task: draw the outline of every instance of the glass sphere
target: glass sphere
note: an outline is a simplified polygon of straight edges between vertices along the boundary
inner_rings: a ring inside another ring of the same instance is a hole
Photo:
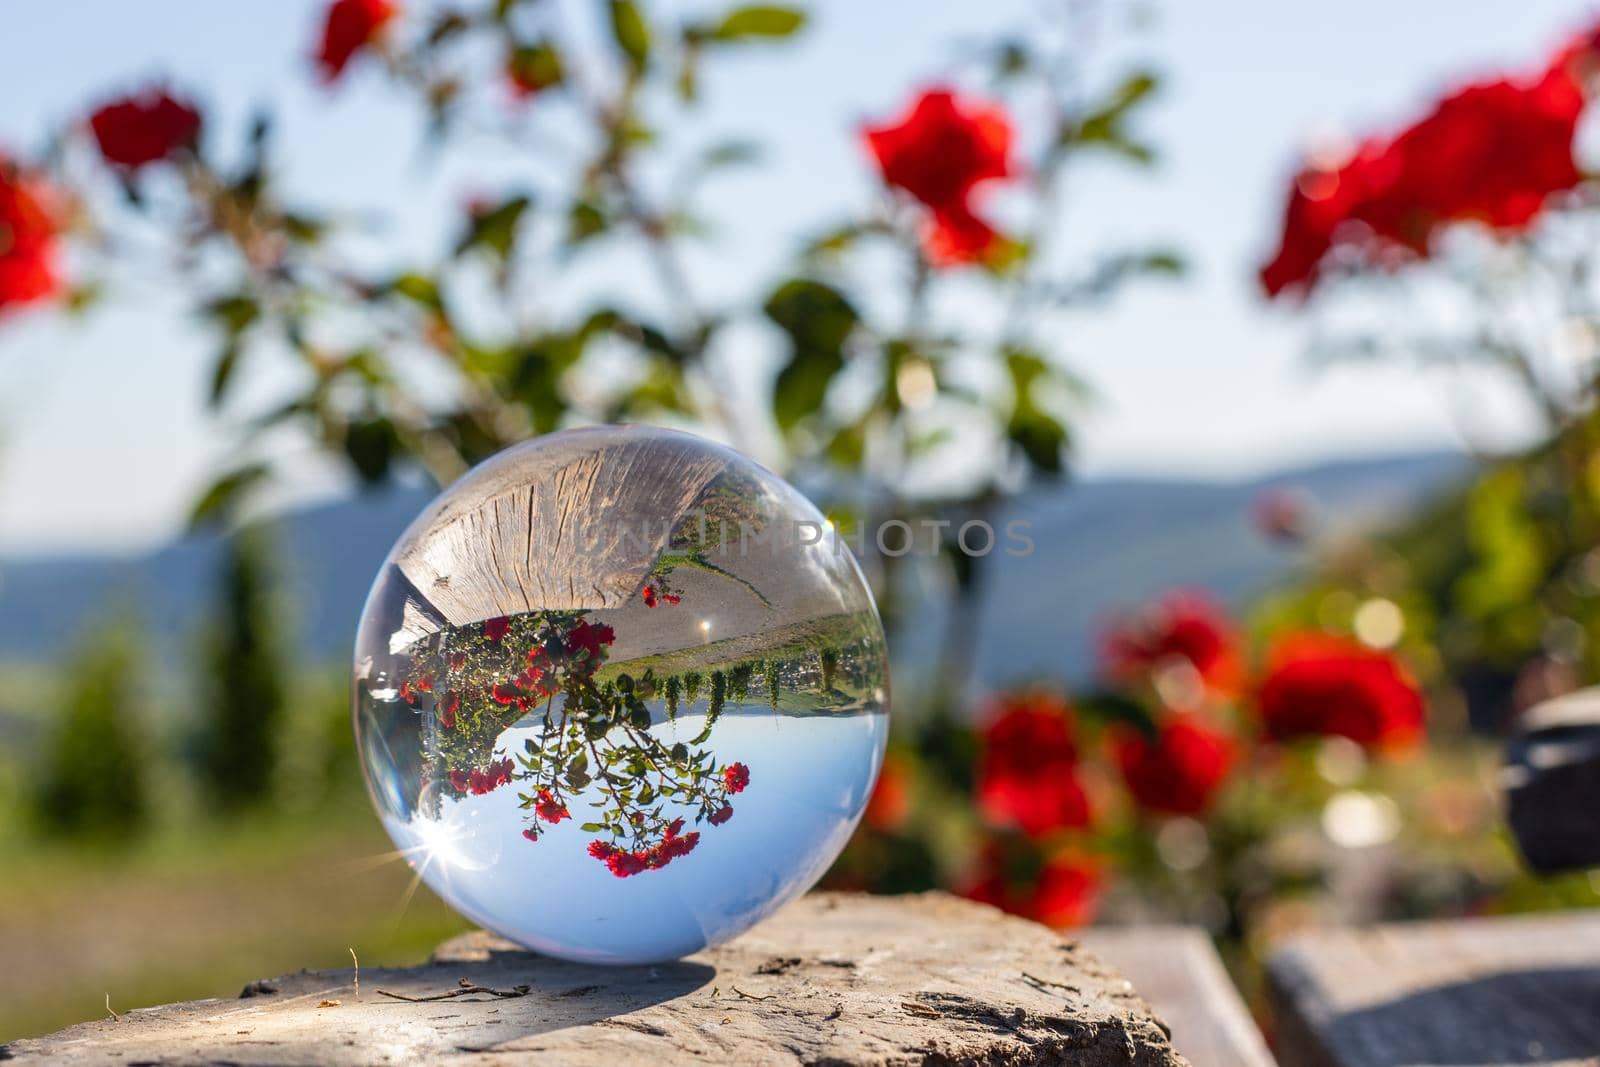
[[[810,503],[784,481],[737,453],[690,435],[635,426],[561,432],[506,450],[477,467],[438,497],[394,545],[368,596],[355,646],[353,698],[357,744],[373,803],[398,849],[426,883],[462,914],[535,951],[589,963],[640,963],[674,958],[734,936],[810,887],[842,849],[862,812],[882,760],[887,731],[887,666],[883,632],[868,588],[847,547]]]

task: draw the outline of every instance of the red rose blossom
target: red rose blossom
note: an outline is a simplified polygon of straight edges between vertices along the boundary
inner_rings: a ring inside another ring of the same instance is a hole
[[[971,198],[980,183],[1015,175],[1010,156],[1014,135],[1009,117],[999,106],[959,97],[948,88],[932,88],[920,94],[897,123],[865,129],[864,138],[885,182],[906,191],[930,210],[926,244],[931,259],[940,266],[981,261],[995,248],[999,236],[975,211]]]
[[[58,268],[61,209],[54,191],[41,180],[0,155],[0,314],[57,295],[63,286]]]
[[[982,732],[982,752],[977,773],[976,794],[980,809],[988,820],[1002,826],[1014,825],[1030,836],[1038,836],[1059,828],[1088,826],[1090,819],[1088,800],[1078,777],[1073,715],[1064,702],[1051,694],[1035,693],[1002,696]]]
[[[1047,857],[1042,864],[1021,878],[1007,869],[1003,850],[991,841],[983,850],[977,877],[962,890],[965,897],[1055,928],[1081,926],[1093,920],[1103,879],[1099,866],[1091,860],[1070,854]]]
[[[541,788],[536,792],[534,809],[538,817],[548,823],[555,824],[570,817],[570,813],[566,805],[553,795],[552,791],[547,788]]]
[[[192,148],[198,140],[202,122],[199,109],[173,96],[164,88],[152,87],[139,94],[120,98],[100,107],[90,117],[89,124],[103,157],[111,164],[129,171],[172,158],[180,152]]]
[[[1267,737],[1278,741],[1303,736],[1343,736],[1369,747],[1386,748],[1404,747],[1421,738],[1426,713],[1421,692],[1402,664],[1393,656],[1350,640],[1319,633],[1300,633],[1282,639],[1269,654],[1267,673],[1259,688],[1257,703]]]
[[[571,630],[567,636],[567,648],[569,652],[576,652],[581,649],[587,653],[587,665],[592,666],[598,664],[603,654],[602,647],[614,643],[615,633],[611,626],[603,624],[596,626],[585,620]]]
[[[1429,254],[1432,238],[1444,224],[1473,219],[1503,233],[1521,232],[1539,215],[1552,195],[1569,190],[1584,180],[1573,154],[1573,140],[1585,101],[1576,65],[1564,51],[1553,65],[1531,77],[1493,79],[1461,87],[1443,97],[1425,117],[1390,138],[1370,138],[1345,160],[1310,164],[1297,175],[1291,188],[1279,249],[1261,271],[1260,282],[1269,297],[1287,292],[1310,293],[1334,257],[1342,251],[1355,262],[1384,267]]]
[[[734,762],[723,769],[723,779],[728,792],[735,794],[741,793],[748,786],[750,779],[749,770],[743,763]]]
[[[1131,727],[1118,732],[1113,741],[1113,753],[1130,792],[1141,808],[1158,813],[1177,815],[1200,815],[1208,809],[1238,755],[1233,740],[1226,734],[1207,726],[1192,715],[1175,715],[1161,725],[1154,740]]]
[[[1232,692],[1240,682],[1236,635],[1226,615],[1207,593],[1179,589],[1164,596],[1134,617],[1116,620],[1103,632],[1100,651],[1103,672],[1113,680],[1124,682],[1135,680],[1176,660],[1190,664],[1208,688],[1218,692]]]
[[[720,809],[709,816],[707,821],[714,826],[719,826],[730,820],[733,814],[733,805],[725,803]]]
[[[331,84],[341,76],[349,63],[358,52],[376,41],[384,27],[398,14],[399,6],[391,0],[335,0],[328,9],[315,60],[324,82]]]

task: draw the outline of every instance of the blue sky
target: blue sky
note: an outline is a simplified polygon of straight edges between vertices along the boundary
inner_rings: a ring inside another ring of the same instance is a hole
[[[1452,443],[1456,438],[1440,380],[1408,368],[1348,368],[1312,375],[1303,364],[1304,323],[1257,298],[1251,272],[1274,235],[1286,172],[1309,135],[1386,126],[1411,116],[1446,80],[1499,66],[1524,67],[1593,9],[1573,1],[1347,0],[1335,6],[1259,0],[1167,1],[1131,50],[1166,72],[1166,89],[1141,128],[1162,148],[1163,165],[1148,176],[1096,166],[1073,179],[1062,225],[1063,243],[1086,250],[1118,243],[1179,245],[1195,267],[1185,284],[1140,287],[1097,316],[1062,321],[1060,347],[1097,387],[1101,400],[1080,426],[1082,470],[1233,476],[1314,458]],[[444,171],[418,166],[415,113],[368,72],[331,96],[312,85],[305,59],[321,0],[248,5],[182,0],[9,1],[0,17],[0,145],[25,151],[99,95],[169,72],[203,99],[220,128],[236,125],[254,100],[273,101],[283,113],[283,156],[292,188],[353,211],[426,218],[417,203],[451,204],[496,161],[471,154]],[[196,489],[226,458],[229,432],[201,411],[209,346],[161,278],[137,279],[88,322],[63,323],[37,315],[0,324],[0,552],[139,548],[173,535]],[[895,112],[911,88],[947,70],[963,39],[1029,23],[1038,0],[815,0],[813,27],[795,47],[718,65],[691,135],[756,134],[769,148],[764,166],[718,185],[717,214],[734,224],[693,266],[702,290],[737,294],[776,276],[798,237],[872,197],[874,185],[851,132],[860,119]],[[439,235],[416,223],[384,232],[387,248],[423,254]],[[1527,425],[1511,403],[1490,403],[1501,440],[1516,441]],[[298,466],[297,493],[329,492],[337,484],[308,462]]]

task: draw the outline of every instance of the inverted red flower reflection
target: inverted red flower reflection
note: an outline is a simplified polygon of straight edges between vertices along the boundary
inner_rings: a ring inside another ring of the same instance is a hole
[[[569,652],[586,651],[588,665],[597,665],[603,656],[602,648],[615,642],[615,634],[613,628],[607,624],[591,625],[586,619],[567,634],[567,647]]]
[[[200,111],[191,104],[175,97],[163,87],[151,87],[141,93],[117,99],[100,107],[91,115],[89,123],[102,155],[107,162],[130,172],[172,158],[182,151],[192,148],[198,139],[202,123]]]
[[[555,824],[570,817],[570,813],[565,803],[556,798],[549,788],[540,788],[535,795],[534,810],[540,819],[551,824]]]
[[[1016,174],[1010,157],[1014,136],[1009,116],[997,105],[958,97],[954,91],[940,87],[922,92],[897,122],[864,130],[864,138],[885,182],[906,191],[931,211],[926,241],[931,259],[942,265],[981,261],[995,248],[999,234],[975,212],[972,199],[975,188],[982,183]]]
[[[1103,633],[1100,650],[1103,671],[1109,678],[1124,682],[1135,680],[1178,660],[1191,665],[1208,688],[1220,692],[1233,692],[1239,681],[1238,639],[1225,613],[1207,593],[1191,590],[1177,590],[1166,595],[1135,616],[1114,621]]]
[[[1087,798],[1079,779],[1072,713],[1061,699],[1045,692],[1001,696],[981,733],[982,748],[976,782],[976,797],[983,815],[996,825],[1017,827],[1030,836],[1039,836],[1059,828],[1087,826],[1091,818]]]
[[[1113,741],[1113,753],[1129,790],[1137,803],[1148,811],[1174,815],[1198,815],[1207,811],[1237,758],[1237,749],[1231,737],[1190,715],[1175,715],[1161,725],[1154,739],[1131,727],[1118,732]]]
[[[1424,729],[1425,710],[1422,694],[1409,673],[1395,657],[1347,639],[1319,633],[1301,633],[1282,639],[1269,655],[1267,672],[1259,687],[1257,703],[1267,737],[1277,740],[1306,736],[1342,736],[1373,748],[1403,748],[1419,739]]]
[[[1047,857],[1037,866],[1020,873],[1009,870],[1004,850],[991,841],[984,848],[976,878],[962,892],[966,897],[1055,928],[1075,927],[1091,922],[1097,909],[1103,878],[1098,864],[1088,858],[1067,854]]]
[[[602,862],[615,877],[625,878],[650,870],[664,868],[675,859],[690,854],[698,844],[700,834],[695,832],[680,836],[684,820],[678,819],[668,826],[662,840],[649,848],[627,850],[597,839],[590,842],[586,850],[590,856]]]
[[[42,181],[0,155],[0,314],[57,295],[63,287],[58,267],[59,251],[60,207],[52,190]]]
[[[1442,98],[1426,116],[1389,138],[1370,138],[1344,161],[1309,165],[1296,176],[1288,199],[1279,249],[1259,274],[1263,288],[1270,297],[1287,292],[1310,293],[1339,249],[1346,249],[1360,262],[1380,267],[1430,253],[1431,239],[1444,224],[1473,219],[1502,232],[1520,232],[1539,216],[1552,195],[1575,188],[1583,179],[1573,153],[1573,139],[1586,101],[1571,50],[1559,54],[1555,63],[1531,77],[1493,79],[1461,87]]]
[[[724,768],[723,775],[724,783],[729,793],[737,794],[742,792],[749,784],[750,776],[747,766],[736,761]]]
[[[336,0],[328,8],[315,60],[325,83],[331,83],[337,80],[357,53],[377,40],[383,29],[399,12],[399,5],[391,0]]]

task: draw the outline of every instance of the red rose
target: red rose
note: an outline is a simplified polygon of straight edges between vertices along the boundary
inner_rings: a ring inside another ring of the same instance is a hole
[[[1167,594],[1134,617],[1116,620],[1103,632],[1100,651],[1103,671],[1108,677],[1121,682],[1135,680],[1177,660],[1191,665],[1208,688],[1220,692],[1230,692],[1238,686],[1239,672],[1236,635],[1224,612],[1207,593],[1191,590],[1178,590]]]
[[[1087,797],[1078,778],[1074,726],[1069,708],[1058,698],[1044,693],[1002,696],[983,731],[976,787],[977,802],[984,816],[998,825],[1015,825],[1032,837],[1060,828],[1088,826],[1090,819]]]
[[[935,266],[946,267],[984,261],[1000,240],[1000,234],[988,223],[963,204],[947,209],[934,211],[924,245],[930,260]]]
[[[1403,747],[1421,738],[1425,715],[1422,694],[1404,667],[1392,656],[1346,639],[1318,633],[1302,633],[1282,639],[1269,654],[1268,671],[1258,691],[1258,707],[1267,736],[1275,740],[1306,736],[1338,735],[1375,748]]]
[[[735,794],[741,793],[748,786],[750,779],[749,770],[744,764],[736,762],[727,766],[723,771],[723,779],[728,792]]]
[[[962,890],[965,897],[1056,928],[1063,928],[1083,925],[1093,920],[1103,880],[1099,866],[1089,859],[1068,854],[1046,858],[1041,865],[1018,874],[1009,870],[1004,851],[991,841],[983,850],[977,877]]]
[[[508,617],[502,616],[484,620],[482,625],[484,635],[488,640],[497,642],[503,639],[509,631],[510,621]]]
[[[719,826],[730,820],[733,814],[733,805],[725,803],[719,810],[711,814],[708,818],[708,822],[714,826]]]
[[[565,819],[570,818],[570,813],[566,805],[554,796],[549,788],[541,788],[536,792],[534,810],[540,819],[552,824],[558,823]]]
[[[531,827],[522,830],[522,836],[531,842],[536,842],[539,836],[537,830]]]
[[[129,171],[172,158],[181,151],[191,149],[198,140],[202,122],[200,112],[192,105],[176,98],[163,88],[152,87],[137,95],[124,97],[106,104],[92,113],[89,123],[102,155],[107,162]]]
[[[1370,138],[1346,162],[1309,166],[1294,179],[1279,249],[1259,277],[1269,297],[1289,291],[1309,293],[1340,249],[1356,262],[1381,268],[1429,253],[1431,239],[1444,224],[1473,219],[1500,231],[1517,232],[1529,226],[1553,194],[1572,189],[1584,179],[1573,155],[1573,140],[1585,101],[1574,63],[1563,53],[1555,64],[1529,79],[1495,79],[1463,87],[1445,96],[1428,115],[1389,139]]]
[[[321,39],[315,59],[325,83],[332,83],[338,79],[357,52],[373,43],[387,23],[398,14],[399,6],[391,0],[336,0],[328,8]]]
[[[57,265],[60,208],[52,191],[45,183],[19,169],[10,161],[0,155],[0,313],[54,296],[63,288]]]
[[[1153,740],[1140,731],[1129,729],[1117,732],[1112,749],[1129,791],[1140,806],[1150,811],[1176,815],[1198,815],[1207,810],[1236,759],[1236,748],[1230,736],[1207,726],[1191,715],[1176,715],[1162,724]]]
[[[467,791],[469,786],[469,778],[467,774],[460,770],[451,770],[448,774],[448,780],[452,789],[458,793],[463,793]]]
[[[886,183],[906,191],[930,210],[930,224],[926,240],[930,257],[940,265],[974,262],[987,257],[999,238],[994,229],[976,214],[971,201],[978,184],[1015,175],[1010,156],[1014,134],[1008,115],[998,106],[959,98],[950,89],[934,88],[921,93],[898,123],[864,130],[864,139]]]
[[[568,653],[574,653],[581,649],[587,653],[587,663],[592,666],[598,664],[603,655],[602,647],[614,643],[615,637],[613,628],[604,624],[593,626],[586,619],[568,633],[566,641]]]

